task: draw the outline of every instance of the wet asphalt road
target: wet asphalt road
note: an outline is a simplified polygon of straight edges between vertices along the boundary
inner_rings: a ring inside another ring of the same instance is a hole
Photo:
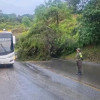
[[[83,73],[81,77],[76,75],[77,71],[76,61],[61,60],[59,59],[53,59],[49,61],[39,61],[35,62],[37,61],[33,62],[33,63],[43,67],[49,69],[58,73],[65,76],[73,79],[77,81],[79,81],[92,87],[100,90],[100,64],[93,63],[89,62],[84,62],[83,60],[82,69],[82,73]]]
[[[15,62],[15,63],[14,67],[10,68],[11,67],[4,67],[0,68],[0,100],[100,100],[100,91],[93,88],[87,85],[83,84],[82,84],[79,82],[69,78],[63,76],[44,68],[36,66],[36,65],[28,63]]]

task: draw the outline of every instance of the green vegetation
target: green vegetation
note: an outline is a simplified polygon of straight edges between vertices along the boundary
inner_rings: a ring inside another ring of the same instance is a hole
[[[7,30],[11,30],[14,34],[15,32],[17,36],[17,33],[21,33],[29,29],[32,24],[33,19],[33,15],[30,15],[28,14],[20,16],[19,14],[18,16],[15,14],[4,14],[0,9],[0,30],[6,29]]]
[[[75,33],[75,26],[77,26],[77,21],[76,19],[77,15],[73,15],[72,12],[73,11],[69,9],[67,3],[64,3],[59,0],[56,0],[52,1],[50,0],[50,1],[46,3],[43,5],[38,6],[35,11],[34,19],[33,24],[31,28],[28,33],[24,33],[20,39],[17,45],[18,50],[19,58],[26,59],[41,59],[43,60],[48,59],[52,57],[58,57],[66,53],[67,54],[68,54],[74,51],[77,46],[77,43],[78,35],[79,34]]]
[[[18,57],[24,60],[27,59],[44,60],[48,59],[52,57],[59,57],[67,55],[73,53],[76,49],[78,47],[84,48],[89,46],[90,47],[95,45],[95,47],[99,45],[100,45],[100,27],[99,29],[100,23],[100,1],[98,0],[90,0],[92,1],[87,0],[87,5],[83,2],[81,5],[82,7],[78,8],[77,9],[77,5],[80,5],[79,2],[80,4],[80,0],[75,0],[77,1],[72,0],[67,2],[63,2],[60,0],[50,0],[44,4],[41,5],[36,8],[35,11],[33,22],[31,29],[27,32],[22,34],[17,44],[18,53]],[[95,53],[91,53],[91,54],[87,56],[90,56]],[[23,19],[24,24],[26,20]],[[90,58],[85,56],[86,60],[88,58]],[[100,51],[97,50],[98,53],[100,53]],[[78,10],[81,9],[81,11]],[[94,48],[93,51],[95,51]]]
[[[100,0],[91,0],[91,3],[90,1],[84,10],[82,14],[82,16],[80,26],[79,35],[80,33],[80,38],[79,38],[81,43],[84,45],[95,45],[100,44]]]
[[[89,47],[85,47],[82,49],[82,53],[85,61],[93,62],[100,63],[100,46],[95,46],[97,47],[93,46],[87,46]],[[64,59],[75,60],[76,52],[75,52],[71,54],[70,54],[67,56],[63,56],[62,58]]]
[[[75,51],[77,47],[83,48],[83,51],[84,59],[91,61],[95,61],[99,62],[100,57],[96,55],[100,55],[100,6],[100,0],[86,0],[86,3],[82,0],[65,0],[65,3],[61,0],[47,0],[49,1],[44,3],[46,4],[42,4],[38,6],[35,10],[34,17],[31,15],[29,15],[17,16],[13,14],[11,15],[7,15],[0,13],[0,29],[4,28],[5,27],[8,29],[12,29],[16,34],[23,32],[18,39],[18,41],[16,45],[16,49],[18,53],[18,58],[22,59],[23,60],[44,60],[49,59],[53,57],[65,57],[66,55],[70,55],[67,57],[73,58],[74,55],[75,57]]]

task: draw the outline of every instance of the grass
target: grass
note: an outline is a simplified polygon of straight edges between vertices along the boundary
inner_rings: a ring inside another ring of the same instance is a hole
[[[97,46],[89,46],[84,48],[83,47],[82,52],[84,60],[85,61],[93,62],[100,63],[100,46],[95,47]],[[76,52],[73,53],[64,57],[63,58],[71,60],[75,60]]]

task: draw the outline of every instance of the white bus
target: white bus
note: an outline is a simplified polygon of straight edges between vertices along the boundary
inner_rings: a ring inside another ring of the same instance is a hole
[[[13,66],[15,58],[14,48],[15,40],[15,36],[13,36],[13,34],[11,32],[3,31],[1,32],[0,33],[0,65],[8,65]]]

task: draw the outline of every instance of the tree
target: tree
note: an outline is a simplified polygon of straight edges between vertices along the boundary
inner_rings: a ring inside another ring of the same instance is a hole
[[[80,1],[77,5],[77,7],[78,11],[82,11],[89,2],[90,1],[92,0],[80,0]]]
[[[79,34],[80,32],[80,42],[83,44],[87,45],[96,44],[100,44],[100,0],[91,0],[85,8],[83,12],[81,20]]]
[[[84,8],[88,3],[90,0],[64,0],[67,1],[68,4],[70,8],[72,8],[74,13],[77,13],[84,9]]]
[[[31,22],[27,16],[24,16],[22,20],[22,24],[23,24],[27,27],[29,27],[31,24]]]
[[[53,22],[57,22],[56,23],[57,26],[59,24],[59,20],[60,21],[67,17],[68,19],[69,17],[70,13],[69,15],[70,11],[68,8],[68,5],[65,3],[61,2],[61,0],[52,0],[54,1],[49,0],[49,2],[46,2],[45,5],[41,5],[36,8],[35,13],[35,20],[36,18],[38,22],[38,19],[40,23],[40,20],[46,22],[44,23],[49,24]]]
[[[77,5],[79,4],[80,0],[64,0],[67,1],[68,4],[70,8],[72,8],[74,12],[77,12],[77,8],[78,10]]]
[[[47,59],[49,57],[56,57],[60,55],[65,52],[67,52],[67,54],[72,52],[74,50],[74,46],[73,46],[76,42],[77,41],[73,41],[77,38],[73,39],[75,34],[73,34],[73,31],[76,25],[76,17],[73,17],[71,13],[71,11],[68,7],[67,3],[63,2],[60,0],[50,0],[44,4],[39,5],[35,10],[34,18],[32,27],[31,28],[25,37],[24,34],[21,40],[20,38],[20,42],[18,44],[20,57],[29,58],[42,59],[40,58]],[[24,19],[25,21],[27,20],[25,19]],[[24,20],[23,22],[25,23]],[[25,39],[26,38],[28,39]],[[69,49],[69,52],[68,51]]]

